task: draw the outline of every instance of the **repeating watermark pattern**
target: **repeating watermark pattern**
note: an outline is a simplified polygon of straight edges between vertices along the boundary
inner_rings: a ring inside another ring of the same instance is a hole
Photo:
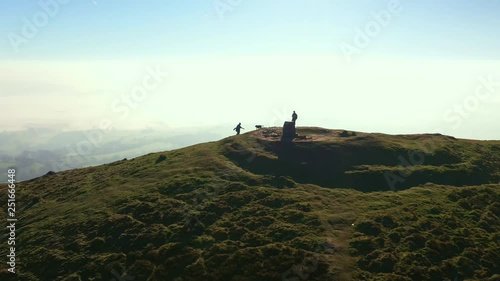
[[[129,92],[114,100],[111,104],[111,112],[114,114],[100,120],[98,127],[83,133],[85,138],[77,143],[65,146],[67,151],[65,161],[57,163],[52,163],[52,168],[56,171],[65,170],[84,166],[89,163],[88,158],[95,149],[101,147],[104,143],[104,138],[107,132],[113,129],[113,120],[126,120],[132,111],[148,98],[151,92],[156,91],[169,75],[168,73],[163,71],[158,64],[154,67],[146,67],[145,71],[146,73],[142,79],[141,83],[133,87]]]
[[[8,263],[8,272],[16,274],[16,224],[17,220],[16,215],[16,169],[10,169],[7,171],[8,177],[8,189],[7,210],[8,214],[7,223],[7,228],[9,232],[7,243],[9,247],[7,258],[8,258],[7,265]]]
[[[472,113],[476,111],[481,103],[491,98],[497,91],[500,86],[500,80],[494,80],[494,74],[489,74],[487,78],[482,76],[478,78],[479,82],[474,91],[474,93],[466,97],[461,104],[454,104],[452,109],[447,110],[443,115],[443,118],[446,123],[454,123],[452,127],[453,129],[457,129],[463,123],[463,119],[470,117]],[[397,173],[389,172],[384,173],[385,180],[392,191],[395,191],[397,183],[403,183],[414,170],[417,165],[423,165],[425,161],[425,154],[432,154],[437,146],[432,138],[423,140],[418,142],[419,150],[410,151],[407,159],[402,155],[398,156],[401,168]],[[441,131],[438,127],[435,131]]]
[[[240,6],[244,0],[214,0],[213,2],[213,6],[216,12],[218,17],[220,20],[224,20],[226,16],[227,12],[228,13],[234,12],[236,8]]]
[[[352,44],[344,42],[340,43],[340,48],[344,56],[348,63],[352,63],[352,56],[356,54],[360,54],[362,50],[366,48],[372,41],[376,37],[381,33],[383,29],[388,27],[392,20],[394,16],[399,15],[403,11],[403,7],[399,0],[391,0],[388,4],[386,9],[383,9],[377,12],[371,12],[372,19],[366,23],[362,29],[358,27],[354,28],[355,34]]]
[[[434,150],[435,142],[431,139],[420,142],[419,145],[423,150],[414,150],[409,153],[407,157],[400,155],[398,157],[400,169],[398,170],[397,174],[392,172],[384,171],[384,176],[387,183],[392,191],[396,191],[396,186],[398,183],[402,183],[406,181],[407,177],[411,175],[415,168],[419,165],[423,165],[425,161],[425,156],[424,151],[430,153]]]
[[[486,101],[492,97],[493,95],[497,93],[498,88],[500,88],[500,80],[494,80],[494,74],[489,74],[487,78],[482,76],[478,78],[479,82],[474,91],[474,93],[464,98],[462,102],[458,104],[454,104],[452,109],[448,109],[443,115],[444,121],[448,123],[453,123],[452,128],[457,129],[462,125],[463,119],[467,118],[474,112],[478,109],[481,103]]]
[[[40,9],[33,14],[30,18],[23,17],[22,20],[23,23],[19,34],[14,32],[9,32],[8,37],[10,44],[14,52],[18,53],[21,46],[27,44],[31,39],[35,38],[40,31],[42,29],[48,25],[51,19],[52,19],[58,15],[60,11],[62,6],[66,5],[72,0],[41,0],[37,2]]]

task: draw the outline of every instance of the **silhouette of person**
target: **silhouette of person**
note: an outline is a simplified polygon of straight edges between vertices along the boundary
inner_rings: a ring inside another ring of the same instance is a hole
[[[295,111],[293,111],[292,118],[292,122],[296,123],[294,122],[297,120],[298,116]]]
[[[240,134],[240,130],[243,129],[244,129],[241,125],[241,123],[240,123],[232,130],[235,130],[237,133],[238,136]]]

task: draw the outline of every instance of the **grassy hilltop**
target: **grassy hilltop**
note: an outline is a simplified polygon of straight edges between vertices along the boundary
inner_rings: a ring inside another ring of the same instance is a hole
[[[298,134],[305,137],[289,143],[280,142],[280,129],[267,128],[211,142],[94,167],[59,172],[18,184],[17,235],[18,280],[136,280],[290,280],[500,280],[500,141],[479,141],[458,139],[440,135],[391,135],[358,133],[354,136],[341,137],[339,131],[316,128],[298,128]],[[15,280],[7,271],[0,271],[0,280]],[[6,186],[1,185],[1,202],[7,202]],[[7,253],[7,245],[3,242],[2,252]]]

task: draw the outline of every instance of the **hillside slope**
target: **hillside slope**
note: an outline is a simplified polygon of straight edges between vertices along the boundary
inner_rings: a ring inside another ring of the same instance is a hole
[[[500,280],[500,152],[500,141],[461,140],[441,135],[391,135],[358,133],[354,136],[340,137],[339,131],[316,128],[299,128],[298,135],[305,136],[290,143],[279,142],[279,129],[270,128],[176,150],[153,154],[100,166],[61,172],[18,184],[18,280],[332,280]],[[7,202],[6,185],[1,185],[1,202]],[[14,280],[5,270],[0,273],[0,280]],[[7,252],[5,242],[1,248]]]

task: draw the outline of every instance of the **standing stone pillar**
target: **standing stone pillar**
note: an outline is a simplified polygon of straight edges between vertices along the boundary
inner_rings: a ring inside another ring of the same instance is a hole
[[[292,141],[297,135],[296,136],[296,131],[295,122],[285,121],[284,125],[283,126],[282,138],[280,139],[283,141]]]

